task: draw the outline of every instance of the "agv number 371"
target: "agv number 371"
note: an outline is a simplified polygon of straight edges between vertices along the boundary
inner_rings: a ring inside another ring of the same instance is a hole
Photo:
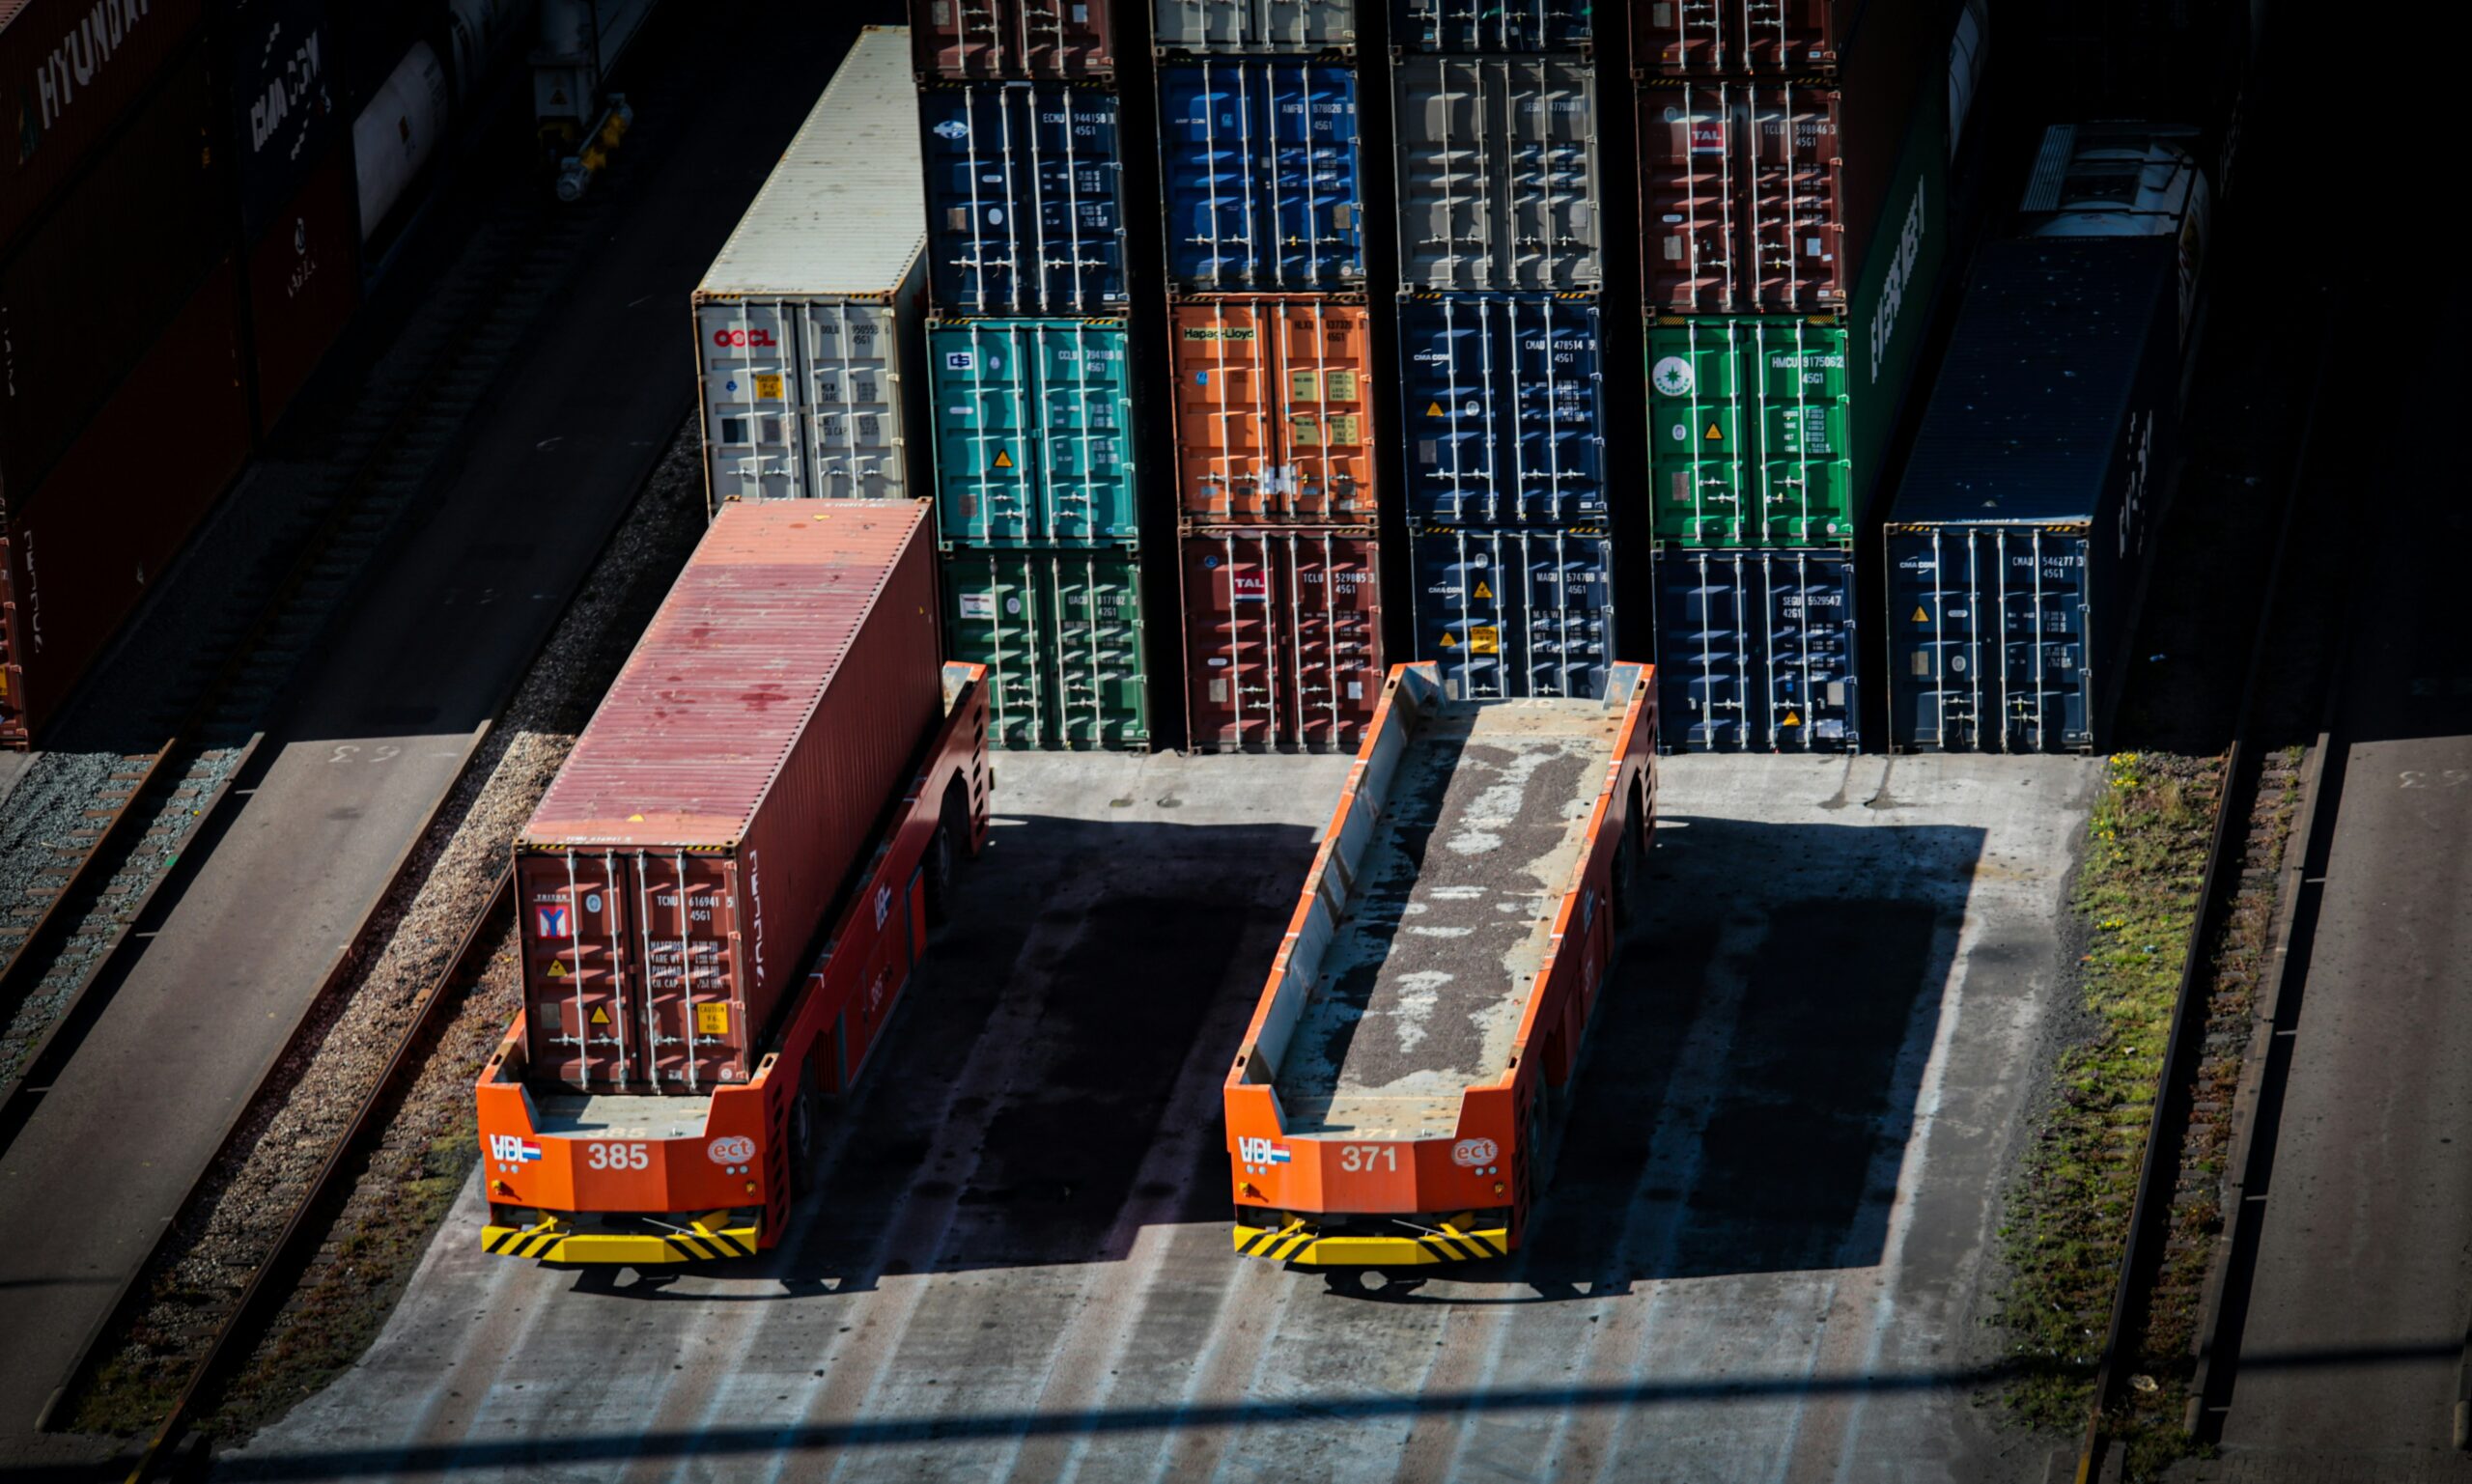
[[[1371,1172],[1378,1169],[1396,1172],[1396,1146],[1361,1145],[1342,1145],[1340,1164],[1344,1172]]]

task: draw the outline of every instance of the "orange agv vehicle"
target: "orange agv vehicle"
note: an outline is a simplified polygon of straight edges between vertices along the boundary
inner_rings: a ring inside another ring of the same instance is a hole
[[[1518,1246],[1546,1173],[1547,1140],[1641,877],[1654,817],[1655,687],[1651,666],[1614,665],[1606,699],[1455,700],[1430,662],[1393,668],[1223,1090],[1238,1252],[1302,1266],[1389,1269],[1503,1256]]]

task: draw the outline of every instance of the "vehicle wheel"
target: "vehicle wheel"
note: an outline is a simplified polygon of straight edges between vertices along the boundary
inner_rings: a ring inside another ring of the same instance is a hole
[[[816,1185],[818,1100],[811,1070],[801,1076],[801,1087],[791,1105],[789,1119],[789,1161],[793,1195],[805,1196]]]
[[[1625,829],[1610,870],[1609,894],[1614,914],[1614,929],[1617,937],[1629,927],[1637,912],[1637,881],[1639,874],[1639,852],[1637,830]]]
[[[950,920],[960,853],[968,825],[966,810],[955,794],[947,793],[938,828],[928,845],[922,864],[927,920],[932,928]]]

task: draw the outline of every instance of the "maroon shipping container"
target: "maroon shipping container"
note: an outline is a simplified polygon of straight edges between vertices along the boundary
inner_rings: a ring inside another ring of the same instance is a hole
[[[310,175],[294,200],[274,214],[263,238],[250,251],[248,262],[249,326],[261,430],[270,430],[348,322],[360,299],[354,192],[348,153],[338,150]]]
[[[0,150],[0,244],[14,244],[20,232],[66,187],[167,69],[176,55],[200,30],[206,0],[0,0],[0,121],[6,125],[10,146]],[[145,182],[131,180],[114,188],[141,189]]]
[[[11,496],[0,523],[10,546],[0,601],[14,610],[9,640],[11,662],[21,668],[0,699],[0,744],[24,745],[42,726],[246,462],[250,434],[241,358],[236,269],[229,261],[213,268],[78,439],[30,496]]]
[[[1384,676],[1377,541],[1362,530],[1222,526],[1194,529],[1182,541],[1189,736],[1194,748],[1343,750],[1357,747],[1378,701]]]
[[[1119,0],[910,0],[916,70],[923,77],[976,79],[1062,79],[1106,77],[1114,69],[1111,8]]]
[[[230,258],[234,239],[224,150],[214,147],[220,121],[203,49],[192,51],[86,177],[0,261],[0,505],[14,507],[50,469],[196,291],[211,267]]]
[[[772,1017],[800,982],[811,942],[872,844],[877,822],[912,773],[919,746],[942,714],[929,502],[839,499],[724,504],[518,840],[516,864],[530,1063],[536,1083],[689,1094],[746,1080]]]
[[[1853,291],[1841,236],[1840,96],[1833,90],[1798,83],[1651,79],[1641,88],[1640,162],[1647,302],[1655,313],[1811,313],[1842,309]]]
[[[1839,65],[1840,45],[1867,0],[1631,0],[1633,64],[1641,73],[1752,74],[1810,73],[1833,69]],[[1869,9],[1915,2],[1911,0],[1868,0]]]

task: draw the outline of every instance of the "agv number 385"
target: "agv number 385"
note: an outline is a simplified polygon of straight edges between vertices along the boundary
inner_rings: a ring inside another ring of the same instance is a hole
[[[649,1146],[641,1144],[608,1143],[596,1142],[586,1144],[586,1164],[589,1169],[617,1171],[649,1169]]]

